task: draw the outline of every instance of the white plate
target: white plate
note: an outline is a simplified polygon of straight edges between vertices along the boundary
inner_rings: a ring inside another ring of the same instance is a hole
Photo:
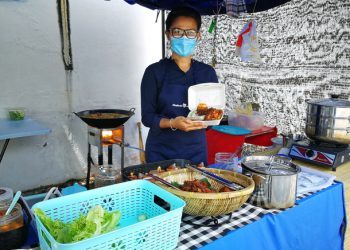
[[[202,121],[198,121],[196,122],[200,122],[208,126],[210,126],[219,125],[221,120],[222,119],[218,120],[212,120]]]
[[[188,115],[188,119],[189,117],[192,121],[196,122],[200,122],[208,126],[210,126],[219,125],[222,118],[218,120],[204,120],[205,116],[200,116],[196,115],[196,110],[192,110]],[[222,116],[223,118],[223,115]]]
[[[202,115],[200,116],[196,114],[196,110],[192,110],[192,112],[191,110],[187,117],[194,121],[203,121],[205,117],[205,115]]]

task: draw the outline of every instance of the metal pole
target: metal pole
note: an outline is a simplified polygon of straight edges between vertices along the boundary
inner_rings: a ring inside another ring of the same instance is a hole
[[[113,155],[112,150],[112,145],[108,145],[108,164],[111,165],[112,165],[113,161],[112,156]]]
[[[0,164],[2,160],[7,147],[10,140],[11,139],[6,139],[1,152],[0,157]]]
[[[104,162],[103,159],[103,143],[101,139],[100,142],[100,143],[98,147],[98,162],[99,166],[102,166]]]
[[[165,40],[165,11],[163,10],[161,10],[161,23],[162,21],[161,29],[162,45],[162,58],[165,58],[166,55],[165,54],[166,50],[165,45],[166,45]]]
[[[88,163],[87,168],[86,186],[87,189],[89,189],[90,176],[91,166],[91,146],[89,142],[88,144],[88,148],[87,163]]]
[[[122,137],[121,139],[122,141],[120,145],[121,149],[121,172],[123,175],[124,171],[124,145],[125,147],[124,142],[124,125],[122,125]]]

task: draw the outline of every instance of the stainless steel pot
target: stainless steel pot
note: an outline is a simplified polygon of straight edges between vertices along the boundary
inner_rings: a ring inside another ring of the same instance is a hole
[[[343,144],[350,144],[350,101],[333,98],[328,99],[316,100],[308,101],[306,123],[305,132],[307,136],[311,139],[325,142]]]
[[[255,188],[249,200],[252,204],[266,208],[287,208],[292,206],[295,204],[297,187],[297,176],[300,171],[300,167],[288,161],[281,162],[272,160],[270,156],[248,156],[243,158],[241,163],[243,172],[246,175],[252,177],[255,183]]]

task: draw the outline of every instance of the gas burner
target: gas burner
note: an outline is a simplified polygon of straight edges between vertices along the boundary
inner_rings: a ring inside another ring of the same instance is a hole
[[[86,186],[89,190],[91,165],[95,165],[92,159],[91,154],[91,146],[96,146],[98,149],[98,165],[100,166],[104,165],[103,152],[103,148],[107,146],[108,152],[108,166],[113,164],[112,158],[113,152],[112,154],[113,145],[118,145],[121,149],[121,159],[120,163],[121,167],[121,171],[123,172],[124,166],[124,125],[120,125],[119,127],[113,128],[99,128],[88,126],[88,149],[87,162],[88,164],[87,169]]]
[[[309,140],[308,139],[303,141],[297,142],[292,145],[290,149],[289,156],[292,158],[322,166],[330,167],[334,172],[338,166],[346,162],[350,161],[350,148],[348,144],[335,144]]]

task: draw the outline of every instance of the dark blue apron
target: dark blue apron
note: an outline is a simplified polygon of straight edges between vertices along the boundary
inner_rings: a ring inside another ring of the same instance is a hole
[[[194,163],[199,163],[203,162],[207,165],[207,147],[205,129],[186,132],[178,130],[174,131],[170,129],[150,130],[146,142],[146,159],[147,163],[172,159],[183,159],[190,160]],[[186,79],[193,77],[187,82],[179,81],[179,79],[170,79],[168,72],[169,67],[174,66],[169,64],[176,62],[167,59],[165,67],[164,78],[162,86],[158,96],[158,108],[157,112],[168,118],[174,118],[178,116],[187,116],[189,112],[188,106],[188,96],[187,92],[189,87],[196,84],[195,77],[195,61],[192,65],[190,70],[186,74]]]

